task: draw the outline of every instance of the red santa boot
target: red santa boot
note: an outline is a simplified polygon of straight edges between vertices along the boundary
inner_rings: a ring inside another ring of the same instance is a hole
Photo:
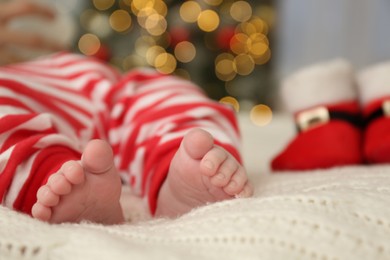
[[[354,81],[353,71],[349,63],[340,59],[338,59],[304,68],[289,77],[282,82],[282,96],[289,110],[294,116],[298,132],[296,136],[278,156],[272,160],[271,166],[274,171],[299,170],[307,170],[357,164],[362,163],[362,135],[359,102],[357,98],[357,91]]]
[[[363,108],[362,114],[366,125],[364,133],[364,150],[363,148],[365,160],[369,163],[390,163],[390,62],[382,63],[366,69],[362,71],[357,75],[357,79],[361,103]]]

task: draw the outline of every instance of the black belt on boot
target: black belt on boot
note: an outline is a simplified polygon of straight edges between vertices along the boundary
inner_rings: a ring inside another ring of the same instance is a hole
[[[358,114],[353,114],[342,111],[336,111],[338,110],[330,111],[326,106],[322,106],[308,110],[306,110],[298,114],[296,118],[296,122],[298,131],[305,131],[315,126],[319,125],[324,124],[332,120],[341,120],[349,123],[353,125],[358,128],[361,128],[363,124],[361,118]]]
[[[376,110],[368,116],[365,120],[366,125],[370,124],[373,121],[379,118],[386,116],[386,117],[390,117],[390,100],[387,100],[383,102],[381,107]]]

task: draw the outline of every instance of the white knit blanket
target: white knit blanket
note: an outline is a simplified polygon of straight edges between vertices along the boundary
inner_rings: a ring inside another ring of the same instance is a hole
[[[256,191],[252,199],[236,199],[208,205],[197,209],[177,219],[150,219],[144,213],[134,197],[126,210],[131,221],[123,225],[113,226],[104,226],[89,223],[50,225],[0,207],[0,259],[72,259],[76,260],[121,259],[241,259],[322,259],[327,260],[340,259],[390,259],[390,166],[362,166],[338,168],[301,173],[271,174],[256,172],[256,164],[252,161],[249,168]],[[263,129],[259,131],[257,140],[262,140]],[[270,143],[263,143],[264,149],[270,149]],[[247,151],[243,154],[248,158],[251,151]],[[250,132],[247,128],[243,134]],[[280,127],[276,121],[275,126]]]

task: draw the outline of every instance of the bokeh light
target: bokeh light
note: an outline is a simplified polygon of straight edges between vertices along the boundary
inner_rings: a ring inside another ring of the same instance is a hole
[[[101,46],[101,43],[99,39],[96,35],[89,33],[85,34],[79,39],[78,45],[80,52],[86,55],[92,55],[96,54],[99,50]]]
[[[199,16],[202,10],[199,4],[195,1],[187,1],[183,3],[180,8],[180,16],[182,20],[186,22],[191,23],[197,22]]]
[[[132,0],[131,5],[131,9],[134,14],[138,15],[141,10],[148,9],[153,9],[154,4],[154,0]]]
[[[150,16],[154,14],[158,14],[155,9],[151,8],[152,7],[148,7],[141,9],[137,14],[137,19],[138,23],[141,27],[146,28],[146,22],[149,16]]]
[[[262,33],[266,35],[268,34],[268,27],[266,22],[260,18],[258,17],[254,17],[248,22],[251,24],[256,27],[256,32]]]
[[[161,54],[166,53],[165,49],[160,46],[156,45],[153,46],[152,46],[146,51],[146,55],[145,57],[147,62],[152,66],[156,66],[156,58]]]
[[[149,15],[146,20],[145,23],[145,28],[151,35],[158,36],[163,34],[167,29],[167,22],[163,16],[159,14],[155,13],[156,14]]]
[[[253,57],[255,62],[257,65],[261,65],[265,64],[270,60],[272,55],[271,54],[271,50],[268,48],[264,54],[259,56],[255,56]]]
[[[216,58],[215,63],[215,71],[216,75],[220,80],[224,81],[228,81],[233,80],[236,76],[237,75],[236,70],[234,59],[235,58],[232,54],[228,53],[222,53]]]
[[[245,76],[250,74],[253,72],[255,65],[255,63],[253,59],[250,55],[244,54],[240,54],[234,58],[234,62],[235,66],[234,67],[237,74]]]
[[[191,61],[195,58],[196,53],[196,49],[194,45],[190,42],[186,41],[182,41],[175,46],[174,53],[176,57],[180,62],[187,63]]]
[[[231,96],[227,96],[222,98],[219,100],[220,103],[225,104],[230,106],[237,112],[239,112],[240,108],[240,107],[239,103],[237,99]]]
[[[250,43],[249,52],[254,55],[257,56],[262,55],[266,52],[269,47],[269,43],[268,39],[264,34],[258,33],[254,33],[249,37]]]
[[[230,47],[233,53],[234,52],[236,54],[246,53],[248,52],[250,47],[249,46],[250,42],[249,41],[249,37],[245,34],[241,33],[237,33],[231,38],[230,43]]]
[[[230,14],[234,20],[238,21],[239,22],[244,22],[250,19],[252,15],[252,8],[248,2],[244,1],[237,1],[232,4],[230,8]]]
[[[121,9],[128,10],[131,6],[131,4],[132,0],[119,0],[119,6]]]
[[[271,108],[269,106],[262,104],[260,104],[253,107],[250,112],[250,118],[253,124],[257,125],[258,126],[265,126],[269,124],[272,121],[273,115]]]
[[[153,8],[155,9],[157,13],[164,17],[166,17],[166,16],[168,12],[168,8],[164,1],[160,0],[155,0]]]
[[[155,60],[155,68],[160,72],[164,74],[170,74],[174,72],[176,70],[177,62],[175,58],[172,54],[168,53],[165,52],[158,55]]]
[[[215,11],[211,10],[205,10],[201,12],[198,17],[198,25],[200,29],[206,32],[211,32],[217,29],[219,25],[220,21],[220,19],[218,15]]]
[[[258,32],[259,28],[254,25],[253,23],[249,22],[245,22],[238,24],[236,27],[236,33],[243,33],[247,35],[251,35]],[[261,29],[260,30],[261,32]]]
[[[132,22],[130,14],[127,11],[123,10],[115,10],[111,15],[109,19],[110,24],[113,29],[114,30],[118,32],[123,32],[129,29],[131,25]]]
[[[258,66],[266,64],[271,59],[271,50],[268,35],[270,22],[275,16],[273,6],[268,7],[263,4],[252,2],[254,7],[246,0],[188,0],[175,2],[159,0],[91,0],[90,8],[83,11],[80,17],[80,22],[84,30],[88,32],[79,39],[78,47],[82,53],[98,57],[103,50],[107,50],[108,56],[107,60],[125,71],[138,66],[150,66],[165,74],[174,74],[190,80],[193,75],[195,81],[200,80],[199,73],[193,71],[199,69],[208,58],[218,56],[214,61],[214,74],[221,82],[210,82],[209,86],[202,85],[210,96],[217,99],[224,95],[230,96],[220,99],[221,103],[227,103],[233,106],[237,112],[239,107],[249,109],[253,106],[254,102],[245,106],[242,100],[252,100],[249,93],[256,87],[247,87],[242,84],[255,82],[244,78],[253,73]],[[125,36],[130,38],[128,42],[121,44],[110,46],[110,42]],[[115,53],[117,49],[127,49],[119,54]],[[259,95],[254,95],[252,99],[257,99]],[[210,81],[214,81],[215,77],[210,77]],[[234,96],[240,100],[240,105]],[[134,30],[130,33],[123,33]]]
[[[115,2],[115,0],[93,0],[93,4],[97,10],[103,11],[108,9],[112,7]]]

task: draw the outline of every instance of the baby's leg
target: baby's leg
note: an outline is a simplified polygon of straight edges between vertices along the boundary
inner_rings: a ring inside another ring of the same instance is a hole
[[[190,82],[175,77],[161,75],[148,71],[133,71],[122,80],[123,89],[117,88],[120,92],[113,96],[123,98],[114,103],[110,133],[110,142],[115,151],[123,151],[116,154],[120,169],[125,169],[129,172],[128,180],[134,191],[148,201],[151,213],[163,216],[171,216],[183,214],[193,208],[207,203],[240,196],[245,197],[252,195],[252,188],[248,183],[246,174],[240,163],[240,155],[238,149],[240,142],[238,127],[234,112],[231,108],[209,99],[199,88]],[[211,169],[206,168],[209,163],[214,165]]]
[[[183,140],[171,163],[167,177],[159,193],[157,205],[156,215],[174,217],[187,212],[194,208],[208,203],[231,198],[235,196],[240,197],[248,197],[252,195],[253,191],[252,186],[249,184],[245,169],[227,150],[215,144],[212,136],[206,131],[199,129],[194,129],[184,136]]]
[[[109,87],[115,84],[115,75],[98,63],[80,56],[67,54],[58,54],[43,60],[9,66],[0,68],[0,200],[2,205],[31,215],[31,208],[36,202],[37,191],[42,186],[46,184],[49,177],[69,161],[79,161],[85,146],[90,139],[104,139],[104,128],[99,119],[105,122],[104,116],[106,113],[103,100]],[[100,86],[96,91],[94,86]],[[89,182],[87,176],[85,184]]]
[[[78,222],[85,220],[105,224],[115,224],[120,223],[124,220],[119,200],[121,192],[121,181],[117,171],[114,165],[112,151],[110,147],[106,142],[99,140],[90,141],[83,153],[81,162],[77,161],[69,161],[62,165],[61,169],[56,173],[50,176],[48,183],[40,188],[37,193],[37,200],[32,209],[32,216],[39,219],[53,223],[72,222]]]

